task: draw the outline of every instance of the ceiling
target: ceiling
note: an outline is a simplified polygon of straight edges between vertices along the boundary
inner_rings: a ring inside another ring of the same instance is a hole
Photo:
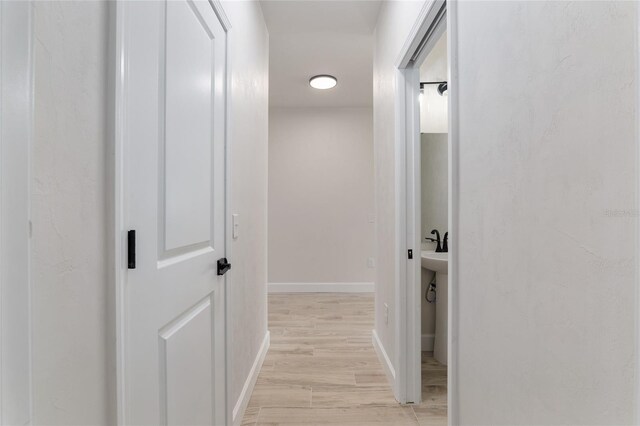
[[[270,36],[270,106],[279,107],[348,107],[372,105],[372,80],[373,36],[381,1],[375,0],[341,1],[298,0],[294,1],[261,0],[262,7]],[[319,74],[331,74],[339,80],[335,88],[323,91],[310,88],[308,82],[310,77]]]
[[[420,68],[420,73],[421,81],[446,81],[448,73],[447,41],[447,33],[445,32],[436,43],[425,59]]]

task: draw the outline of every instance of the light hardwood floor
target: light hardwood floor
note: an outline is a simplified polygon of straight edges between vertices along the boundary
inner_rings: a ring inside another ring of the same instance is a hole
[[[269,295],[269,328],[271,332],[271,344],[243,420],[243,425],[340,425],[446,425],[447,411],[446,368],[433,359],[431,354],[423,352],[423,404],[403,407],[395,400],[371,342],[374,317],[373,294],[316,293],[312,294],[283,294]]]

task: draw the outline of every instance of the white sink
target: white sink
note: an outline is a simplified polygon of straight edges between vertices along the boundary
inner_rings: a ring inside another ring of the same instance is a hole
[[[448,270],[448,253],[444,253],[436,252],[432,250],[421,251],[421,264],[423,268],[436,272],[443,273],[447,274]]]
[[[437,253],[433,250],[421,251],[421,262],[422,268],[435,273],[436,293],[436,300],[435,304],[436,316],[436,321],[434,343],[434,358],[442,364],[447,365],[448,353],[448,341],[448,253]]]

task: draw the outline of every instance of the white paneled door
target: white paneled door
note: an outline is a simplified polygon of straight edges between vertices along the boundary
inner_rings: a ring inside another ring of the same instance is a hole
[[[225,257],[226,95],[226,26],[215,5],[207,1],[173,0],[158,2],[118,2],[118,22],[121,56],[118,118],[122,118],[122,230],[135,230],[135,268],[131,269],[132,255],[123,242],[123,263],[129,267],[123,274],[120,302],[120,375],[122,383],[119,389],[120,422],[133,425],[225,425],[225,275],[219,275],[218,260]]]
[[[12,1],[0,1],[0,317],[0,425],[23,425],[32,423],[31,378],[32,374],[30,341],[31,337],[30,287],[30,173],[30,160],[33,113],[32,5],[28,2]]]

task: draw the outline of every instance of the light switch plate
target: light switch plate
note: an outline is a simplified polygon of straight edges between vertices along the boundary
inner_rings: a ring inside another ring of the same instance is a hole
[[[233,239],[237,239],[239,235],[239,214],[232,214],[232,237]]]
[[[384,314],[385,324],[388,325],[389,321],[389,307],[387,303],[384,303]]]

